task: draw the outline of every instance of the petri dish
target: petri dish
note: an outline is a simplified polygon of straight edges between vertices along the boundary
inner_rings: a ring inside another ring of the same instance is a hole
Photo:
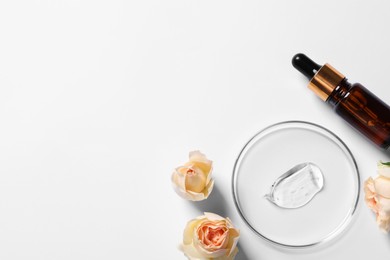
[[[301,248],[310,247],[322,244],[335,238],[350,224],[357,208],[360,192],[360,179],[357,164],[351,152],[339,137],[325,128],[310,122],[296,121],[288,121],[272,125],[262,130],[249,140],[240,153],[234,166],[232,181],[233,196],[236,207],[244,222],[259,236],[274,244],[291,248]],[[321,191],[307,204],[298,208],[282,208],[272,203],[264,196],[270,192],[271,185],[283,174],[296,165],[307,162],[313,163],[319,167],[323,175],[324,185]]]

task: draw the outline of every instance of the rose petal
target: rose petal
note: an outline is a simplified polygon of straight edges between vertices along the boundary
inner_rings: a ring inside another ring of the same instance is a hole
[[[229,231],[229,234],[230,238],[228,242],[227,248],[231,248],[229,255],[232,255],[234,250],[236,247],[238,242],[239,236],[240,235],[238,230],[233,228],[232,227]]]
[[[365,201],[368,207],[374,211],[376,213],[378,212],[377,205],[377,200],[375,196],[376,195],[375,193],[374,180],[370,177],[364,182],[365,200]]]
[[[189,221],[186,226],[183,233],[183,243],[186,244],[191,244],[193,240],[193,236],[194,232],[195,231],[197,226],[199,225],[200,221],[199,219],[192,219],[194,220]]]
[[[226,257],[228,252],[230,252],[226,249],[221,249],[214,251],[208,251],[203,248],[200,249],[205,256],[206,259],[210,259],[221,258]]]
[[[386,233],[390,232],[390,217],[388,216],[384,216],[378,215],[377,218],[377,222],[378,226],[380,229],[382,231]]]
[[[193,245],[180,245],[179,249],[190,259],[193,260],[200,260],[204,259],[204,256],[199,252],[196,249]]]
[[[383,215],[381,216],[386,216],[390,217],[390,199],[381,196],[377,196],[377,202],[378,214]]]
[[[203,191],[206,185],[206,182],[207,178],[204,172],[199,168],[195,166],[187,167],[187,171],[185,179],[185,186],[187,191],[191,191],[199,193]]]
[[[187,200],[191,200],[195,201],[196,200],[202,200],[204,196],[202,195],[204,194],[199,194],[203,197],[201,199],[197,198],[193,198],[196,197],[191,194],[181,189],[180,188],[180,187],[173,185],[174,191],[182,198]]]
[[[187,194],[189,198],[189,200],[196,201],[201,201],[207,198],[204,195],[204,193],[198,193],[190,191],[187,191]]]
[[[233,251],[231,251],[228,258],[225,259],[229,260],[233,260],[239,251],[238,247],[236,246]],[[238,237],[237,240],[238,242]],[[236,243],[237,245],[237,242]]]
[[[174,186],[176,192],[182,197],[188,200],[195,201],[201,201],[205,199],[207,199],[211,192],[213,187],[213,183],[215,182],[213,182],[207,187],[206,187],[204,191],[200,193],[190,191],[176,190],[178,189]]]
[[[182,173],[182,169],[180,169],[184,167],[180,167],[176,168],[172,175],[171,179],[173,188],[174,188],[174,191],[181,197],[188,200],[194,200],[194,196],[186,191],[185,184],[185,174]],[[202,200],[204,196],[205,195],[201,194]]]
[[[385,165],[381,163],[383,162],[378,162],[378,174],[384,177],[389,178],[390,178],[390,167],[389,165]]]
[[[375,194],[375,190],[374,181],[372,178],[373,177],[369,177],[364,183],[364,190],[367,196],[371,197]]]
[[[206,164],[211,165],[212,163],[212,161],[208,159],[207,158],[204,154],[197,150],[195,151],[191,151],[189,154],[189,160],[192,161],[198,162],[202,162]]]
[[[204,216],[208,219],[212,221],[226,221],[226,219],[222,217],[221,216],[214,213],[206,212],[204,212]]]
[[[390,198],[390,179],[382,176],[378,176],[374,181],[374,184],[376,193],[383,197]]]
[[[204,221],[198,228],[196,232],[197,232],[197,237],[205,249],[209,251],[213,251],[225,248],[226,244],[227,244],[228,234],[228,229],[225,222],[219,221],[221,222]]]
[[[207,185],[203,191],[204,197],[206,200],[212,191],[214,186],[214,182],[212,179]]]
[[[206,175],[207,176],[211,173],[212,169],[212,161],[207,159],[206,156],[199,151],[193,151],[189,153],[189,163],[192,163],[202,170]]]
[[[178,186],[183,190],[185,191],[185,178],[186,176],[184,172],[187,168],[185,167],[177,167],[173,173],[171,178],[173,183]]]
[[[214,251],[210,251],[205,248],[200,242],[198,239],[196,239],[193,244],[196,250],[201,253],[202,256],[206,258],[215,258],[225,256],[230,251],[227,249],[219,249]]]

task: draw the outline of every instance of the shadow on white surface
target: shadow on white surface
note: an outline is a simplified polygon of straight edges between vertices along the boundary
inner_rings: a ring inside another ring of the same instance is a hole
[[[239,247],[238,245],[239,251],[236,256],[235,259],[236,260],[248,260],[250,259],[245,252],[245,250],[240,246]]]
[[[197,209],[203,213],[204,212],[208,212],[217,214],[223,217],[227,217],[228,209],[228,207],[225,199],[218,186],[214,184],[214,187],[210,195],[206,200],[194,203],[193,204]]]

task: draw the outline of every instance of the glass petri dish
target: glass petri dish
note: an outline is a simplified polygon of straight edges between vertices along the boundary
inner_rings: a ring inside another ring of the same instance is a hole
[[[234,166],[232,184],[234,201],[238,212],[246,223],[257,235],[277,245],[293,248],[304,248],[322,244],[335,238],[348,226],[354,216],[358,203],[360,191],[360,178],[356,162],[348,147],[335,134],[323,127],[312,123],[300,121],[290,121],[274,124],[264,129],[251,138],[241,151]],[[265,198],[275,180],[294,166],[306,162],[311,162],[318,166],[322,172],[324,179],[324,185],[321,191],[307,204],[299,208],[289,209],[279,207]]]

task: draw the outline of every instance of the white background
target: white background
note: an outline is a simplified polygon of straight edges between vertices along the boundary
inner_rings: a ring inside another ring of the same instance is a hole
[[[268,125],[284,120],[304,120],[319,124],[334,132],[345,141],[356,158],[363,180],[376,174],[376,161],[390,158],[354,131],[306,87],[308,81],[291,66],[291,57],[298,52],[306,53],[319,63],[329,62],[347,76],[351,82],[359,82],[390,104],[389,78],[390,62],[390,1],[380,1],[300,1],[225,1],[178,0],[152,1],[4,1],[0,2],[0,259],[185,259],[177,249],[186,222],[208,210],[229,217],[241,231],[238,259],[390,259],[390,236],[380,232],[375,223],[375,217],[361,201],[355,223],[337,242],[319,250],[289,252],[273,246],[256,236],[243,222],[235,209],[231,193],[231,177],[234,162],[241,148],[252,135]],[[174,193],[170,181],[171,170],[187,160],[188,151],[199,149],[214,161],[215,190],[207,201],[196,203],[184,201]]]

